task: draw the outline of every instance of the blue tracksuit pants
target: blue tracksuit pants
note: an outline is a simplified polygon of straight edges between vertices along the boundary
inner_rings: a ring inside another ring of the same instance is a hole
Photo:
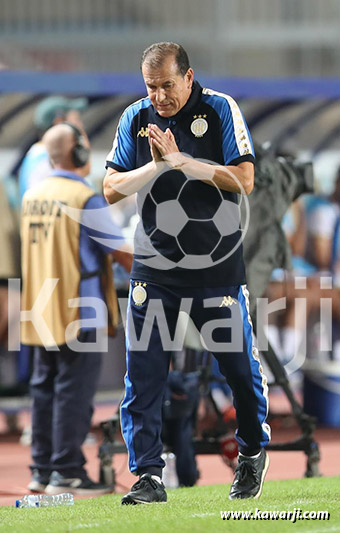
[[[270,427],[265,423],[268,411],[267,394],[267,382],[263,373],[257,350],[253,344],[252,325],[248,310],[248,292],[245,286],[202,288],[167,287],[132,279],[128,305],[126,338],[127,348],[127,372],[125,378],[125,396],[121,406],[121,418],[122,430],[129,454],[129,467],[131,472],[140,475],[146,471],[159,476],[163,468],[161,435],[162,421],[162,404],[168,372],[171,352],[181,349],[180,329],[176,329],[179,311],[183,310],[190,316],[201,335],[206,348],[217,358],[220,370],[225,377],[232,390],[237,417],[238,427],[236,437],[241,453],[248,455],[255,454],[270,441]],[[175,338],[177,343],[170,343]]]

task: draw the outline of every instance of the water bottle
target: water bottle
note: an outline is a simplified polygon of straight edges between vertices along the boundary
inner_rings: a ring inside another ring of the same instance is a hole
[[[174,453],[170,452],[171,453],[163,453],[162,457],[166,464],[163,470],[162,480],[166,488],[172,489],[174,488],[178,488],[179,484],[178,479],[176,468],[176,457]]]
[[[64,493],[55,495],[37,494],[24,495],[21,499],[16,500],[15,507],[20,508],[43,507],[52,507],[62,505],[73,505],[74,501],[73,494],[69,493]]]

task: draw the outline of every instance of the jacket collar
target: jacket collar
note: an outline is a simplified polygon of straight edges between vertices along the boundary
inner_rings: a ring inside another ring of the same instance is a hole
[[[192,90],[191,94],[187,102],[183,108],[173,117],[171,118],[179,118],[184,115],[191,112],[199,102],[201,97],[202,89],[201,85],[196,81],[193,82]]]

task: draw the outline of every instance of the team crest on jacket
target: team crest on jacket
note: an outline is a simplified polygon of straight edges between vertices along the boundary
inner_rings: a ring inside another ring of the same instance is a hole
[[[196,137],[201,137],[205,134],[208,129],[208,123],[206,119],[207,115],[203,114],[205,115],[194,115],[194,120],[191,125],[191,131],[195,136]]]
[[[132,293],[132,297],[135,304],[135,305],[139,306],[143,304],[146,301],[147,297],[147,292],[145,288],[146,284],[147,283],[139,283],[137,282],[136,286],[133,288]]]

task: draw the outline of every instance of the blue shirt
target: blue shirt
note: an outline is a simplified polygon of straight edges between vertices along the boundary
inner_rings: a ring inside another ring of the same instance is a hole
[[[25,156],[20,168],[18,180],[19,185],[20,201],[22,201],[23,196],[28,189],[37,184],[47,177],[50,173],[52,169],[46,148],[42,142],[34,143]]]

